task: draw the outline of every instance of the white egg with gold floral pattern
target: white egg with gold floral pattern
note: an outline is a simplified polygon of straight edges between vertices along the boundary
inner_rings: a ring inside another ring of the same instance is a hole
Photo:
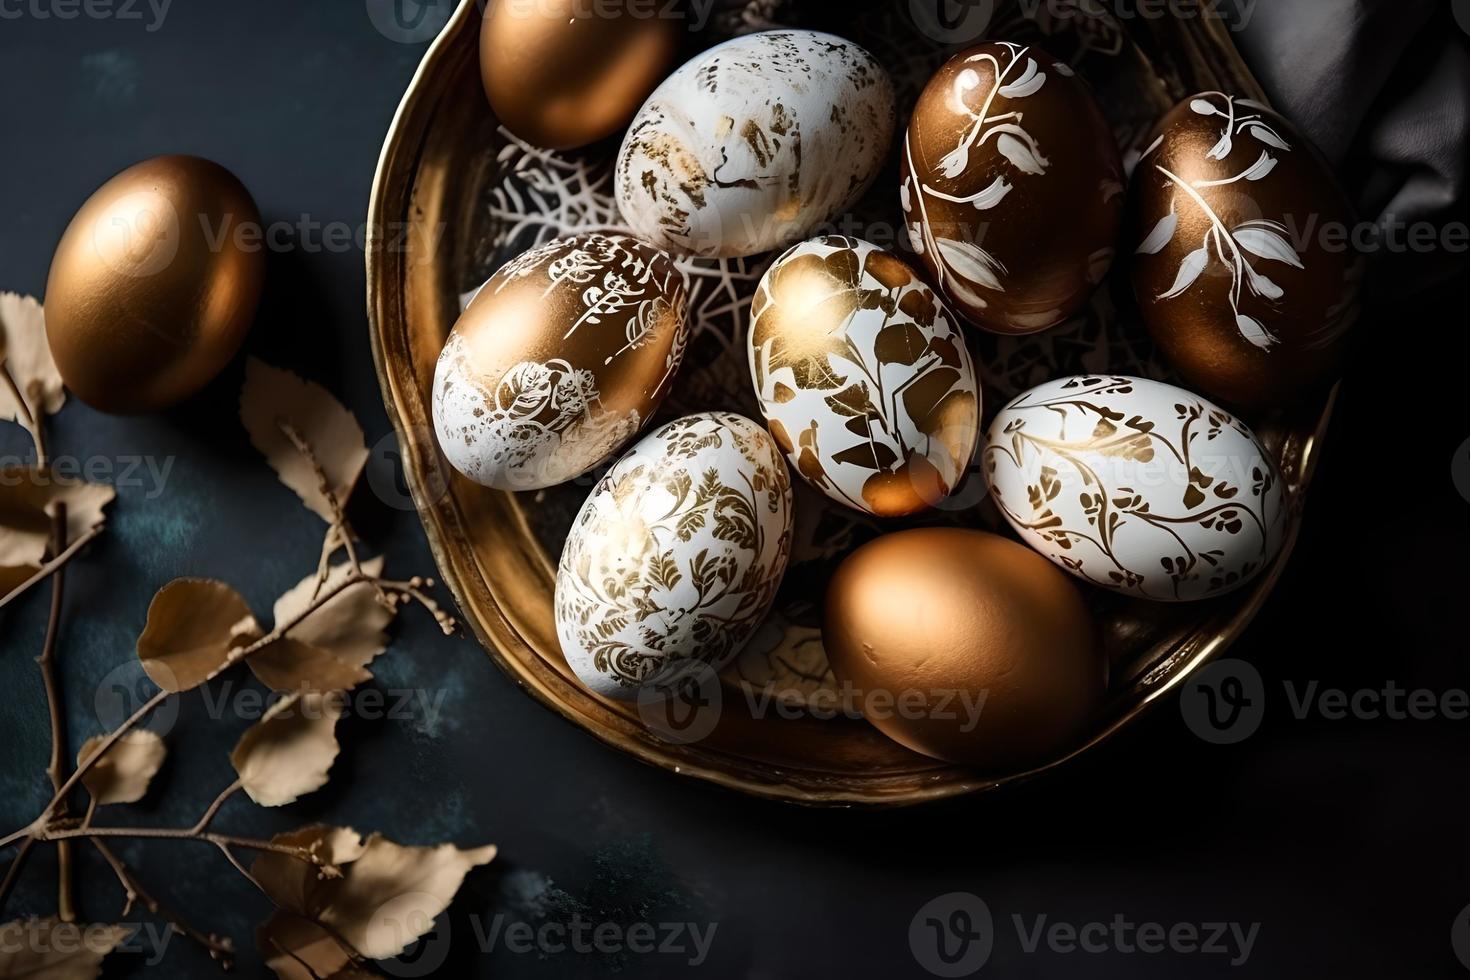
[[[569,532],[556,577],[555,612],[557,632],[566,662],[594,694],[620,699],[634,699],[645,686],[702,663],[718,671],[737,654],[768,613],[787,566],[791,545],[793,501],[789,475],[770,434],[749,419],[725,411],[684,416],[657,429],[631,448],[593,489]]]
[[[753,301],[748,353],[756,393],[772,433],[799,474],[834,500],[883,518],[908,515],[936,505],[956,489],[969,467],[979,434],[980,388],[960,329],[943,302],[901,259],[867,242],[845,236],[826,236],[796,245],[779,257],[763,278]]]
[[[667,255],[631,237],[586,234],[549,242],[507,263],[483,286],[452,329],[437,364],[432,389],[432,414],[440,447],[451,464],[471,480],[499,490],[535,490],[570,480],[600,465],[629,441],[646,423],[671,388],[688,336],[687,298],[682,277]]]
[[[992,500],[1025,542],[1082,580],[1140,598],[1169,601],[1195,600],[1226,594],[1269,568],[1283,544],[1286,514],[1283,481],[1268,452],[1249,428],[1228,412],[1184,389],[1148,380],[1113,376],[1080,376],[1048,382],[1021,395],[1001,410],[990,427],[983,458]]]

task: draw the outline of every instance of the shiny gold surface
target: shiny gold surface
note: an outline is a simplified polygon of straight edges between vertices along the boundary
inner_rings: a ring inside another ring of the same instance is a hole
[[[45,299],[47,333],[52,352],[68,388],[91,406],[108,412],[139,413],[164,409],[198,391],[226,365],[239,347],[252,322],[264,280],[264,249],[260,216],[246,188],[228,171],[207,159],[167,155],[144,161],[114,176],[84,203],[61,238],[52,262]]]
[[[436,359],[458,311],[458,293],[486,275],[480,241],[488,214],[483,195],[501,141],[477,87],[479,10],[467,0],[427,56],[403,101],[381,156],[369,216],[380,228],[408,220],[446,229],[445,236],[408,236],[408,251],[374,250],[367,259],[370,335],[388,412],[398,430],[408,479],[439,567],[476,636],[495,662],[534,697],[604,742],[653,765],[750,794],[810,805],[903,805],[985,790],[1043,773],[1066,759],[1000,778],[930,760],[900,747],[863,722],[751,717],[738,697],[729,697],[715,732],[695,745],[671,745],[645,728],[634,709],[592,697],[575,679],[559,653],[552,613],[553,555],[533,532],[537,500],[485,490],[450,472],[432,436],[427,397]],[[1137,602],[1111,605],[1101,617],[1112,680],[1100,716],[1068,758],[1105,740],[1174,689],[1239,636],[1274,586],[1299,524],[1293,518],[1282,558],[1251,587],[1222,600],[1180,608]],[[1186,92],[1219,87],[1261,97],[1218,22],[1144,22],[1148,50],[1169,52],[1169,61],[1152,65],[1139,53],[1120,60],[1155,117]],[[1316,461],[1314,447],[1331,414],[1330,397],[1288,414],[1251,422],[1281,465],[1294,510],[1299,510]]]
[[[483,88],[495,112],[510,131],[527,142],[549,149],[567,149],[583,146],[616,133],[631,120],[644,101],[672,67],[687,21],[664,15],[669,5],[581,0],[489,0],[480,32],[480,71]]]
[[[823,636],[832,667],[848,697],[874,725],[898,742],[922,754],[992,772],[1014,772],[1046,761],[1078,742],[1102,703],[1107,679],[1099,632],[1076,586],[1044,557],[1016,542],[987,532],[956,528],[923,528],[884,535],[856,550],[838,569],[827,590]]]

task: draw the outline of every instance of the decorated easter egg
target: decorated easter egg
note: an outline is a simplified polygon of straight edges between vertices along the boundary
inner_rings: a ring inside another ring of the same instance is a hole
[[[1352,209],[1322,158],[1295,126],[1259,102],[1206,92],[1186,100],[1161,119],[1134,173],[1133,286],[1142,317],[1162,352],[1190,386],[1234,405],[1255,409],[1295,400],[1316,390],[1339,374],[1346,336],[1357,315],[1365,260],[1352,244]]]
[[[709,49],[682,66],[656,89],[631,123],[617,158],[615,184],[618,208],[637,235],[674,253],[710,257],[745,256],[773,249],[800,238],[853,204],[870,184],[886,160],[894,125],[894,93],[886,71],[866,50],[837,36],[802,30],[780,30],[740,37]]]
[[[764,275],[753,301],[748,346],[753,382],[770,430],[798,473],[834,500],[881,517],[903,516],[931,507],[952,493],[970,464],[979,432],[980,388],[959,327],[939,297],[899,258],[861,239],[831,236],[800,243],[783,254]]]
[[[504,265],[481,289],[452,329],[437,363],[432,390],[432,413],[439,444],[450,464],[469,478],[490,488],[531,491],[573,479],[609,459],[641,429],[669,391],[688,339],[687,300],[682,276],[664,253],[630,237],[588,234],[551,241]]]
[[[955,54],[933,77],[920,96],[907,131],[903,153],[900,194],[909,240],[929,269],[937,285],[963,316],[984,329],[1007,334],[1025,334],[1050,328],[1079,313],[1110,268],[1124,208],[1124,171],[1112,132],[1092,94],[1070,66],[1031,46],[997,41]]]
[[[991,423],[982,464],[995,504],[1024,541],[1080,579],[1137,597],[1170,601],[1203,599],[1236,590],[1269,567],[1283,543],[1286,520],[1283,480],[1270,456],[1251,430],[1229,412],[1181,388],[1139,378],[1094,376],[1059,379],[1034,388],[1007,404]]]
[[[716,671],[735,657],[768,612],[789,560],[792,530],[792,487],[783,459],[767,431],[748,419],[722,411],[685,416],[656,429],[623,455],[591,492],[570,530],[555,579],[556,631],[569,666],[594,693],[613,698],[633,699],[644,686],[701,663]]]

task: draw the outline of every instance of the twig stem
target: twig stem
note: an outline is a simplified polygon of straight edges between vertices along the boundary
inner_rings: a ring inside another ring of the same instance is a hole
[[[73,541],[61,552],[41,566],[30,578],[7,593],[0,601],[0,608],[3,608],[33,587],[61,569],[87,544],[102,533],[103,528],[99,526],[88,530]]]
[[[200,931],[166,908],[144,889],[132,872],[101,839],[92,838],[92,843],[111,867],[124,890],[126,898],[122,916],[127,917],[134,903],[139,903],[153,915],[169,923],[174,931],[186,936],[203,946],[213,959],[217,960],[227,972],[234,964],[234,945],[228,938]]]
[[[40,655],[36,659],[43,679],[51,730],[51,753],[47,771],[54,791],[60,798],[56,814],[65,817],[67,810],[67,800],[61,793],[66,745],[64,706],[56,677],[56,654],[63,605],[65,576],[64,569],[58,568],[52,578],[52,594],[47,627]],[[76,921],[72,893],[72,851],[69,843],[59,842],[58,847],[58,919],[68,923]],[[58,556],[65,550],[67,531],[67,506],[63,501],[56,504],[53,519],[51,553]]]

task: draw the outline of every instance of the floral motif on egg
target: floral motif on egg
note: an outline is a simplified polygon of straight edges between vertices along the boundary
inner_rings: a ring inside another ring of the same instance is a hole
[[[1279,548],[1285,507],[1281,479],[1248,428],[1228,413],[1181,389],[1133,378],[1093,376],[1048,384],[1015,400],[1000,412],[982,459],[994,502],[1013,527],[1032,545],[1072,573],[1095,584],[1148,599],[1192,600],[1229,592],[1263,570]],[[1146,419],[1132,411],[1135,388],[1143,398],[1161,392],[1175,400],[1169,418]],[[1144,530],[1169,543],[1162,552],[1134,546]],[[1001,461],[1007,472],[996,478]]]
[[[978,433],[979,393],[970,357],[958,328],[940,300],[902,260],[864,241],[831,235],[797,245],[775,262],[753,300],[749,353],[754,384],[773,436],[799,472],[828,496],[875,515],[900,516],[931,506],[954,489],[970,463]]]
[[[548,337],[505,340],[533,349],[564,349],[567,356],[505,363],[476,356],[481,343],[458,326],[451,334],[439,359],[433,393],[435,421],[441,444],[455,466],[482,484],[509,489],[534,489],[570,480],[599,464],[634,435],[647,420],[640,403],[656,404],[670,386],[687,344],[686,297],[681,275],[667,258],[628,238],[593,234],[557,240],[524,253],[503,266],[479,294],[466,315],[474,330],[524,331],[519,324],[474,321],[475,306],[519,290],[540,290],[529,298],[540,311],[559,310],[564,314]],[[668,345],[654,382],[622,385],[630,390],[611,398],[608,386],[621,384],[622,359],[658,345]]]
[[[621,459],[593,490],[569,535],[557,576],[556,617],[562,645],[574,667],[585,657],[598,675],[625,691],[634,691],[666,668],[692,658],[718,668],[729,661],[761,623],[774,600],[790,555],[792,498],[790,476],[770,436],[751,421],[733,413],[715,412],[684,417],[659,428]]]

